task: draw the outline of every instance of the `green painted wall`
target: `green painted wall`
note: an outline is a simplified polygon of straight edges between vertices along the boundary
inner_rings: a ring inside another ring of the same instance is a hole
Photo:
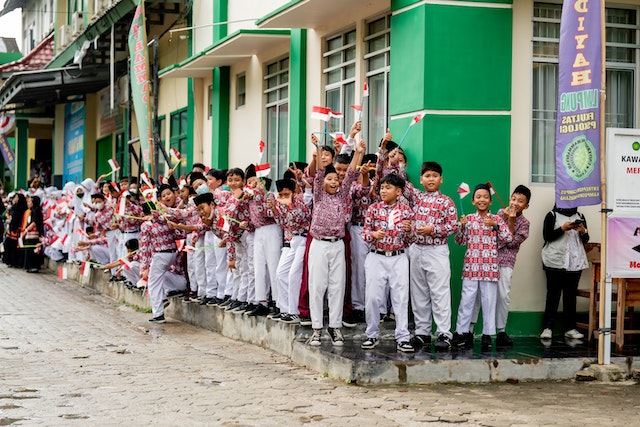
[[[422,162],[428,160],[437,161],[442,165],[444,181],[441,191],[453,198],[460,212],[457,188],[461,182],[467,182],[472,189],[476,184],[491,181],[504,201],[509,194],[511,116],[512,12],[511,8],[495,7],[422,4],[391,17],[391,68],[389,93],[390,127],[396,141],[400,140],[416,111],[430,110],[423,120],[411,128],[403,144],[409,162],[407,171],[412,182],[419,186],[419,171]],[[452,322],[454,329],[460,297],[462,264],[466,248],[458,245],[450,238],[451,254],[453,313]],[[540,325],[537,312],[513,315],[509,323],[509,331],[520,335],[538,334]],[[397,0],[392,2],[392,11],[418,2]],[[464,213],[472,213],[471,197],[466,197],[462,204]],[[495,197],[491,210],[495,212],[501,207]],[[454,111],[465,111],[459,114],[450,114]]]
[[[289,161],[306,161],[306,83],[307,61],[307,30],[303,29],[292,29],[290,41],[289,100],[289,155],[288,157]]]
[[[230,102],[230,67],[222,67],[214,69],[212,73],[213,77],[212,110],[214,113],[212,116],[212,151],[211,166],[217,168],[224,169],[228,168],[229,128]]]
[[[28,134],[29,120],[16,119],[16,144],[15,148],[16,164],[15,163],[16,177],[15,184],[16,188],[27,188],[27,183],[28,175],[30,171],[28,159]]]

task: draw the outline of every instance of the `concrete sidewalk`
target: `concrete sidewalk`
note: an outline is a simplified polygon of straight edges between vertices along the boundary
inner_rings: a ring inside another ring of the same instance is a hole
[[[311,329],[279,322],[263,317],[254,318],[227,312],[219,308],[187,303],[176,297],[165,311],[166,316],[218,333],[226,337],[257,345],[277,352],[289,358],[296,364],[308,367],[331,377],[357,384],[419,384],[549,380],[571,379],[579,371],[597,362],[597,354],[593,348],[581,341],[556,339],[549,343],[530,337],[516,339],[514,347],[506,350],[494,349],[487,352],[480,351],[479,343],[471,350],[435,353],[432,348],[411,354],[397,353],[393,339],[393,324],[384,323],[381,332],[381,343],[374,351],[362,351],[359,344],[365,339],[363,324],[354,329],[342,328],[345,335],[345,347],[332,347],[325,330],[322,345],[316,349],[304,344],[311,333]],[[129,290],[120,283],[107,283],[107,276],[98,270],[92,270],[89,277],[80,276],[78,265],[66,263],[59,265],[67,269],[68,278],[107,296],[135,307],[149,308],[149,300],[142,292]],[[640,366],[640,357],[629,354],[613,354],[612,363],[620,367],[629,375]]]

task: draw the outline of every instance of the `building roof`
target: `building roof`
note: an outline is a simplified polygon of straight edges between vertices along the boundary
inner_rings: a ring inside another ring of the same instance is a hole
[[[5,73],[19,71],[39,70],[44,68],[46,64],[50,62],[54,55],[54,34],[53,32],[25,56],[20,59],[0,66],[0,73]]]

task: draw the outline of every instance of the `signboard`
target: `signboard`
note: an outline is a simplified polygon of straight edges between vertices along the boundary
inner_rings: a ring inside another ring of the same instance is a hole
[[[640,217],[609,217],[608,222],[607,245],[607,270],[611,277],[620,278],[631,278],[640,277]]]
[[[607,179],[607,207],[613,210],[615,215],[624,212],[629,213],[633,212],[640,216],[640,129],[629,129],[607,128],[607,149],[606,153]]]
[[[84,102],[74,102],[65,105],[64,138],[64,149],[63,180],[65,183],[69,181],[80,183],[84,178],[84,135],[85,107]]]

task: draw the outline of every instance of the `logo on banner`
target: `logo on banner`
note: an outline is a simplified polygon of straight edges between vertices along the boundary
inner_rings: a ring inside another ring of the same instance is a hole
[[[580,135],[573,139],[565,148],[562,154],[562,161],[568,175],[577,182],[584,180],[592,173],[596,165],[596,150],[594,144],[584,135]]]

